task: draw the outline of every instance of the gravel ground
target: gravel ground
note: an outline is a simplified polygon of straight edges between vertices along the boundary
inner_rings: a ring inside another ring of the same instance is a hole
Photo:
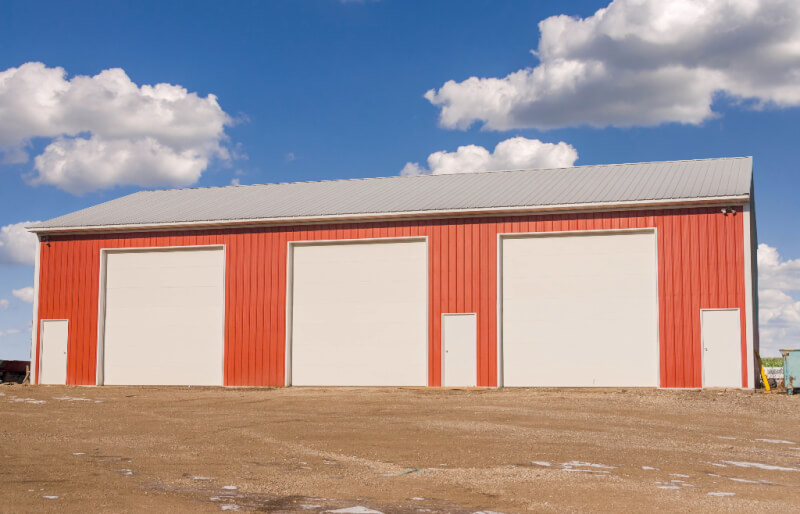
[[[156,512],[255,511],[364,513],[377,512],[579,512],[700,511],[800,512],[800,397],[735,391],[592,390],[481,390],[326,388],[261,389],[22,386],[0,385],[0,512]]]

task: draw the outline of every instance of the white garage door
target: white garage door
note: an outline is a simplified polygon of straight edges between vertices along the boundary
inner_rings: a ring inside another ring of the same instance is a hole
[[[427,251],[425,241],[381,242],[299,245],[293,247],[292,276],[291,381],[292,385],[421,386],[427,384]]]
[[[658,386],[656,245],[654,232],[629,232],[504,238],[502,244],[502,372],[504,386]]]
[[[224,253],[221,248],[118,252],[114,251],[106,253],[105,317],[103,355],[103,383],[110,385],[223,385]]]

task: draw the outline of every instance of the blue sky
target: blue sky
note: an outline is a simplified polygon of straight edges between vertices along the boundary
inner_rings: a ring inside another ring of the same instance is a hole
[[[123,145],[147,135],[148,120],[127,132],[113,130],[130,111],[103,108],[98,113],[74,98],[68,109],[73,120],[95,116],[89,124],[28,124],[23,104],[33,99],[0,92],[0,227],[53,217],[136,191],[140,186],[219,185],[397,175],[409,163],[420,163],[411,172],[446,172],[446,165],[427,157],[437,151],[454,152],[462,145],[477,145],[491,152],[497,144],[518,136],[538,157],[452,154],[451,165],[500,167],[509,162],[590,164],[750,155],[754,156],[760,243],[765,243],[766,309],[762,316],[771,346],[800,345],[800,259],[800,241],[795,216],[800,179],[796,127],[800,121],[800,86],[785,75],[800,72],[800,58],[788,43],[800,41],[800,14],[791,1],[760,1],[757,12],[722,12],[706,6],[701,15],[692,14],[695,2],[682,0],[684,12],[660,12],[656,0],[644,13],[629,2],[415,1],[366,1],[308,0],[259,2],[4,2],[0,8],[0,74],[32,62],[44,64],[33,72],[52,78],[56,67],[64,68],[63,82],[119,67],[136,86],[166,83],[184,88],[209,110],[209,130],[175,145],[198,152],[181,177],[157,174],[143,182],[135,165],[127,175],[99,178],[69,141],[95,137]],[[33,270],[26,258],[4,257],[0,246],[0,358],[28,358],[31,307],[17,291],[33,284]],[[563,70],[562,63],[602,63],[609,76]],[[513,86],[520,97],[499,108],[492,107],[493,94]],[[526,140],[572,145],[572,152],[553,157],[553,146],[533,147]],[[508,79],[508,75],[544,64],[542,75]],[[60,161],[74,155],[69,182],[58,174]],[[541,47],[539,22],[561,14],[573,19],[551,18]],[[473,76],[492,80],[477,83],[481,90],[464,81]],[[74,154],[47,153],[61,144]],[[742,27],[733,40],[724,27]],[[596,11],[608,7],[605,26]],[[52,159],[37,165],[36,157],[48,154]],[[205,100],[215,94],[219,110]],[[160,132],[157,141],[174,141]]]

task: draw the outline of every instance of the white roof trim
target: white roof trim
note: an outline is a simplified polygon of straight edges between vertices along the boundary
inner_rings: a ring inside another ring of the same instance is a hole
[[[749,195],[744,195],[682,199],[643,200],[619,202],[602,202],[556,205],[444,210],[408,211],[381,213],[367,213],[328,215],[301,217],[287,217],[240,219],[155,223],[38,228],[34,226],[25,227],[28,231],[42,235],[72,232],[125,232],[150,230],[220,228],[260,225],[286,225],[299,224],[372,221],[390,219],[465,216],[498,215],[505,214],[538,214],[552,212],[628,210],[640,210],[650,208],[656,208],[690,206],[700,207],[704,205],[741,204],[749,202]]]

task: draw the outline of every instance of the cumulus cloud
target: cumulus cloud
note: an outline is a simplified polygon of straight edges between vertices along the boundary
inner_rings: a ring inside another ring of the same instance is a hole
[[[757,256],[759,287],[759,316],[761,344],[765,350],[761,353],[775,355],[779,348],[800,346],[800,302],[790,295],[800,293],[800,259],[784,260],[775,247],[759,243]]]
[[[455,152],[439,151],[428,155],[427,168],[415,162],[408,162],[401,171],[402,175],[468,173],[485,171],[569,167],[579,158],[575,148],[565,142],[553,143],[545,143],[537,139],[529,139],[522,137],[514,137],[498,143],[492,152],[481,146],[473,145],[460,146]]]
[[[34,160],[34,172],[28,179],[32,185],[50,184],[74,194],[120,185],[155,186],[185,186],[196,182],[212,158],[231,159],[225,144],[225,128],[233,122],[219,105],[214,94],[203,97],[180,86],[165,83],[139,86],[120,68],[107,69],[93,76],[76,76],[67,80],[65,69],[58,67],[50,68],[39,62],[32,62],[0,72],[0,151],[5,162],[24,162],[28,157],[26,151],[34,137],[53,140]]]
[[[9,306],[9,301],[6,299],[0,299],[0,310],[3,310],[8,308]]]
[[[36,251],[37,237],[23,228],[34,223],[29,221],[4,226],[0,228],[0,265],[33,265]]]
[[[724,95],[736,102],[744,101],[754,107],[784,107],[800,105],[800,1],[791,0],[615,0],[588,18],[554,16],[539,22],[540,38],[537,50],[531,52],[540,59],[538,65],[513,72],[502,78],[469,78],[460,82],[448,81],[441,88],[428,91],[424,97],[440,108],[440,124],[445,127],[465,129],[477,121],[490,131],[523,128],[547,129],[571,126],[651,126],[666,122],[696,124],[713,117],[712,103],[718,95]]]
[[[33,287],[24,287],[20,289],[12,290],[12,295],[24,302],[29,303],[33,303],[34,297],[34,291]]]

